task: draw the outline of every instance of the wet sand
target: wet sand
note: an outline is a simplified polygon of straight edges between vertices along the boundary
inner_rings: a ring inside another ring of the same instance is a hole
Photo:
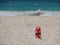
[[[21,17],[17,16],[13,16],[11,17],[5,16],[7,17],[0,17],[0,45],[60,45],[60,16],[44,16],[46,17],[42,16],[19,16]],[[35,38],[35,31],[34,33],[35,29],[36,26],[40,26],[42,31],[42,39],[39,39]]]

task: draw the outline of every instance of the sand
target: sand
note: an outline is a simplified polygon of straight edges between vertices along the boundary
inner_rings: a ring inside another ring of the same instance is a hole
[[[12,17],[14,16],[10,17],[6,16],[7,17],[0,17],[0,45],[60,45],[60,17],[58,16],[44,16],[46,17],[42,16],[22,16],[18,17],[20,16],[16,16]],[[42,31],[42,39],[37,39],[35,36],[35,31],[34,33],[35,29],[36,26],[40,26]]]

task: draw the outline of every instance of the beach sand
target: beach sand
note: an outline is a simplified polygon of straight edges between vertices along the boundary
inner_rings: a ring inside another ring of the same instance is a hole
[[[44,16],[46,17],[42,16],[19,16],[21,17],[17,16],[13,16],[11,17],[5,16],[7,17],[0,17],[0,45],[60,45],[60,17],[58,16]],[[35,36],[35,31],[34,33],[35,29],[36,26],[40,26],[42,31],[42,32],[41,36],[42,34],[42,39],[37,39]]]

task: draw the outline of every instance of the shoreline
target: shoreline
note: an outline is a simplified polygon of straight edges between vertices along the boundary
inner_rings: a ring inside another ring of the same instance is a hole
[[[38,16],[60,16],[60,11],[46,11],[39,10],[35,11],[0,11],[0,16],[34,16],[38,14],[41,14]]]

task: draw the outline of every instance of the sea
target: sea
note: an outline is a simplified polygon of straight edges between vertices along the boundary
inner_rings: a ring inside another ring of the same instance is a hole
[[[7,12],[6,11],[12,12],[16,12],[16,11],[21,13],[22,12],[27,12],[25,13],[30,12],[35,12],[39,10],[41,10],[41,12],[46,12],[44,11],[52,13],[50,12],[52,12],[56,13],[57,11],[58,13],[59,11],[58,15],[60,12],[60,0],[0,0],[0,15],[2,11],[3,12]]]

